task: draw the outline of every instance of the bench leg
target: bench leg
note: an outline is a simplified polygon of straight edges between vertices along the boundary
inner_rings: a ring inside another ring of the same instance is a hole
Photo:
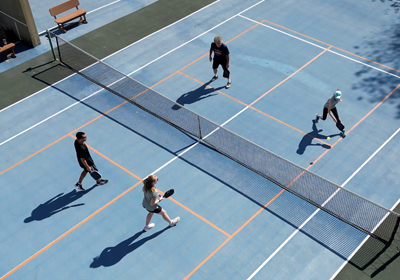
[[[82,19],[82,15],[80,18],[79,23],[85,23],[86,25],[87,22],[86,17],[84,14]]]
[[[58,29],[64,33],[66,33],[66,31],[63,24],[58,24]]]
[[[16,58],[16,55],[14,51],[14,48],[11,49],[9,54],[7,54],[7,58],[12,57],[12,58]]]

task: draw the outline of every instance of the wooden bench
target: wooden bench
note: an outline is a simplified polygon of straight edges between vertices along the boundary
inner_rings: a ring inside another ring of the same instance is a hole
[[[7,52],[8,50],[7,58],[12,57],[12,58],[16,58],[16,55],[14,51],[15,44],[14,43],[10,43],[5,45],[1,47],[0,48],[0,53]]]
[[[86,16],[86,10],[78,8],[80,4],[78,0],[70,0],[54,7],[49,9],[50,14],[55,17],[55,22],[57,23],[58,27],[59,30],[65,33],[66,33],[66,31],[64,27],[64,24],[68,22],[77,18],[81,18],[80,19],[78,23],[87,23]],[[74,8],[75,6],[76,10],[75,10],[70,13],[65,15],[58,18],[56,16],[67,11]]]

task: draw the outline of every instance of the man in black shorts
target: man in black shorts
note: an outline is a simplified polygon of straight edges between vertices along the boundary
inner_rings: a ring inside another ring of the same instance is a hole
[[[214,41],[211,45],[209,55],[209,57],[210,63],[213,59],[213,66],[212,66],[214,74],[213,78],[211,80],[212,82],[218,79],[217,70],[218,70],[218,66],[221,65],[224,71],[228,71],[229,65],[229,61],[230,59],[228,47],[223,43],[222,44],[222,40],[221,36],[215,36]],[[232,83],[230,77],[230,73],[227,78],[228,80],[228,84],[227,82],[226,88],[230,88]],[[214,57],[212,60],[212,54],[214,51]]]
[[[74,143],[75,148],[79,165],[83,168],[83,170],[80,176],[79,180],[75,185],[76,188],[83,191],[85,190],[82,186],[82,182],[88,172],[90,173],[93,171],[98,171],[97,167],[96,167],[88,149],[88,148],[84,142],[87,140],[87,135],[83,132],[77,132],[76,137],[77,138]],[[107,181],[109,180],[104,180],[100,178],[96,182],[97,185],[103,185],[109,182]]]

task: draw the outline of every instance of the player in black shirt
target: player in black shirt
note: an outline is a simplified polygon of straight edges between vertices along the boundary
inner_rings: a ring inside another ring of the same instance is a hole
[[[227,46],[223,43],[222,44],[222,40],[221,36],[215,36],[214,41],[211,45],[209,55],[209,57],[210,63],[213,59],[213,66],[212,66],[214,74],[213,78],[211,80],[212,82],[218,79],[217,70],[218,70],[218,66],[221,65],[224,71],[228,72],[230,56],[228,55],[230,54]],[[228,82],[225,88],[230,88],[230,87],[232,83],[230,78],[230,74],[228,74],[228,78],[227,76]],[[212,54],[214,51],[214,57],[212,60]]]
[[[87,135],[83,132],[78,132],[76,135],[76,139],[74,143],[75,148],[78,162],[80,166],[80,167],[84,168],[80,176],[79,180],[75,185],[78,189],[83,191],[85,190],[82,186],[82,182],[88,172],[90,173],[93,171],[98,171],[97,167],[96,167],[88,149],[88,148],[84,142],[87,140]],[[100,178],[95,182],[99,185],[103,185],[109,182],[107,181],[109,180],[104,180]]]

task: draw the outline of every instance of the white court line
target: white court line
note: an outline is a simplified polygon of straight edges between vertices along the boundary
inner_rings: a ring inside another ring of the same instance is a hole
[[[129,47],[134,45],[139,42],[149,37],[154,35],[160,31],[164,29],[174,25],[186,18],[187,18],[216,3],[222,0],[218,0],[206,6],[201,9],[196,11],[189,15],[165,27],[159,30],[155,31],[155,32],[124,48],[115,52],[112,54],[102,59],[101,61],[114,55]],[[52,86],[47,86],[47,87],[29,96],[10,105],[5,108],[1,109],[0,112],[1,112],[25,100],[33,96],[50,87]],[[118,0],[111,3],[96,9],[90,12],[89,13],[93,12],[122,0]],[[64,80],[76,74],[77,73],[75,73],[57,82],[51,85],[55,85]],[[42,31],[39,35],[46,32],[47,31]],[[49,29],[49,30],[58,27],[56,26]],[[182,47],[183,45],[179,46]]]
[[[139,71],[144,68],[160,59],[169,54],[180,48],[185,45],[195,40],[214,29],[227,22],[236,17],[241,15],[241,14],[265,1],[266,0],[261,0],[261,1],[249,7],[233,16],[229,18],[215,26],[211,28],[197,36],[179,46],[162,55],[146,64],[139,68],[128,74],[127,75],[129,76]]]
[[[226,20],[197,36],[189,41],[186,42],[177,47],[143,66],[138,69],[127,75],[128,76],[136,72],[153,63],[159,59],[172,52],[182,47],[188,43],[210,31],[217,27],[226,22],[255,6],[266,0],[263,0],[259,2],[246,9]],[[15,135],[1,143],[0,142],[0,146],[12,139],[26,132],[40,124],[50,119],[55,116],[61,112],[74,106],[80,102],[77,102],[72,105],[71,105],[55,114],[36,124]],[[7,107],[0,111],[1,112],[6,109],[11,107],[18,103],[23,101],[52,86],[49,86],[39,91],[34,94],[27,97]],[[52,85],[55,85],[64,80],[76,74],[75,72],[74,74],[66,78]],[[159,31],[157,31],[153,33],[144,38],[146,38],[153,35],[157,33]],[[197,11],[187,16],[188,17],[193,15],[200,11],[200,10]],[[207,6],[208,7],[221,0],[219,0]],[[168,26],[171,26],[180,21],[180,20],[176,22]],[[118,51],[113,54],[120,52]],[[132,45],[135,44],[134,42]]]
[[[348,262],[356,253],[367,240],[369,237],[368,235],[356,249],[344,262],[339,268],[333,275],[330,279],[331,280],[333,280],[337,275],[343,268]],[[381,146],[367,161],[368,161],[384,147],[400,130],[400,128]],[[394,208],[400,203],[400,199],[392,206],[391,210],[393,211]],[[362,165],[359,169],[360,169],[364,166]],[[382,219],[381,223],[383,221]]]
[[[199,140],[193,144],[185,150],[161,166],[151,173],[148,175],[155,174],[163,169],[187,152],[196,146],[202,141],[200,140]],[[205,137],[204,138],[208,137],[220,128],[228,123],[236,117],[245,111],[249,107],[246,107],[240,111],[232,117],[225,122],[219,127],[210,133]],[[54,240],[40,250],[38,251],[34,254],[31,256],[35,256],[38,252],[42,253],[43,252],[48,248],[56,243],[65,233],[64,234]],[[21,267],[27,263],[27,261],[31,259],[33,257],[30,257],[20,264],[2,276],[1,278],[15,270],[17,267],[18,269],[17,270]],[[70,230],[77,226],[75,224],[75,226],[70,229]]]
[[[117,0],[115,1],[110,3],[102,6],[86,13],[87,14],[89,14],[99,10],[106,7],[121,1],[123,0]],[[38,35],[42,35],[46,33],[46,29],[45,31],[39,32]],[[50,28],[47,30],[51,30],[57,28],[57,26],[54,26]]]
[[[164,29],[168,28],[173,25],[189,17],[202,10],[207,8],[212,5],[222,0],[218,0],[214,2],[187,16],[165,27],[159,30],[158,30],[151,34],[135,42],[128,46],[123,48],[112,54],[102,59],[102,61],[110,57],[111,56],[116,54],[146,39],[149,37],[154,35],[159,32],[164,30]],[[264,1],[266,0],[262,0]]]
[[[237,14],[206,31],[174,49],[170,51],[150,62],[130,73],[127,75],[129,76],[138,71],[151,64],[170,53],[182,47],[192,41],[196,39],[215,28],[237,16],[239,16],[250,21],[257,23],[259,23],[249,18],[243,16],[240,14],[248,10],[265,1],[266,0],[262,0]],[[290,34],[269,26],[264,24],[260,24],[269,28],[295,38],[302,41],[315,46],[319,48],[323,48],[323,47]],[[333,50],[327,50],[333,53],[344,57],[364,65],[375,69],[390,75],[400,78],[399,76],[394,75],[390,73],[358,61],[338,53],[331,51]],[[0,112],[11,107],[16,104],[25,100],[50,87],[50,86],[42,90],[19,101],[1,110]],[[31,129],[41,123],[42,123],[52,117],[50,117],[36,124],[23,131],[25,132]],[[166,28],[164,28],[155,32],[136,42],[129,46],[131,46],[142,40],[151,36]],[[203,8],[203,9],[212,5],[216,3],[221,0],[218,0]],[[186,18],[195,14],[202,10],[199,10],[187,16]],[[75,73],[70,76],[52,85],[54,85],[76,74]],[[169,27],[184,19],[182,19],[168,26]],[[113,53],[116,54],[123,50],[123,49]],[[14,136],[9,139],[15,138]],[[2,144],[0,142],[0,147]],[[17,134],[21,135],[22,133]],[[4,143],[9,140],[6,140]],[[67,107],[70,108],[71,106]]]
[[[49,117],[35,124],[21,132],[16,135],[13,136],[1,143],[0,142],[0,146],[12,139],[28,131],[42,123],[48,120],[62,112],[74,106],[80,102],[77,102],[65,108],[56,113]],[[0,113],[5,110],[10,108],[15,105],[27,99],[32,97],[41,92],[71,77],[77,73],[75,73],[55,83],[40,90],[35,93],[30,95],[19,101],[12,104],[1,110],[0,109]],[[182,20],[183,19],[181,19],[167,26],[169,27],[177,23]],[[186,18],[195,14],[201,10],[199,10],[185,17]],[[146,38],[147,38],[157,33],[159,30],[145,37]],[[178,48],[182,47],[187,44],[185,43],[174,49],[175,50],[180,49]],[[219,1],[214,2],[207,6],[205,7],[208,7],[220,1],[221,0],[217,0]],[[214,27],[205,32],[205,33],[211,30],[216,27]],[[157,59],[150,62],[152,63],[159,59]],[[117,53],[121,51],[116,51],[113,55]],[[266,0],[262,0],[260,3]],[[171,51],[167,52],[171,54]],[[145,65],[149,65],[151,63],[149,63]],[[83,99],[79,101],[83,101],[85,99]],[[132,45],[135,44],[134,42]],[[142,69],[143,67],[139,68]]]
[[[342,54],[340,54],[330,49],[330,50],[327,51],[345,58],[363,65],[374,69],[380,71],[384,73],[400,79],[400,76],[391,73],[373,66],[367,64],[354,59]],[[314,46],[323,49],[325,49],[325,47],[319,46],[319,45],[307,40],[301,38],[286,32],[270,26],[266,24],[262,23],[260,25],[279,32],[286,35],[294,38]],[[245,16],[239,15],[241,17],[248,20],[253,22],[258,23],[258,22]]]
[[[251,274],[247,280],[249,280],[253,278],[271,259],[290,241],[308,222],[312,218],[321,210],[317,209],[314,213],[289,236],[271,255]],[[362,169],[380,150],[399,132],[400,128],[385,141],[367,160],[340,186],[343,187]],[[351,255],[344,263],[335,274],[336,275],[360,247],[367,239],[368,235],[363,241]],[[338,189],[321,205],[323,206],[333,198],[340,189]],[[377,227],[383,220],[376,226]],[[392,209],[395,207],[393,205]]]

